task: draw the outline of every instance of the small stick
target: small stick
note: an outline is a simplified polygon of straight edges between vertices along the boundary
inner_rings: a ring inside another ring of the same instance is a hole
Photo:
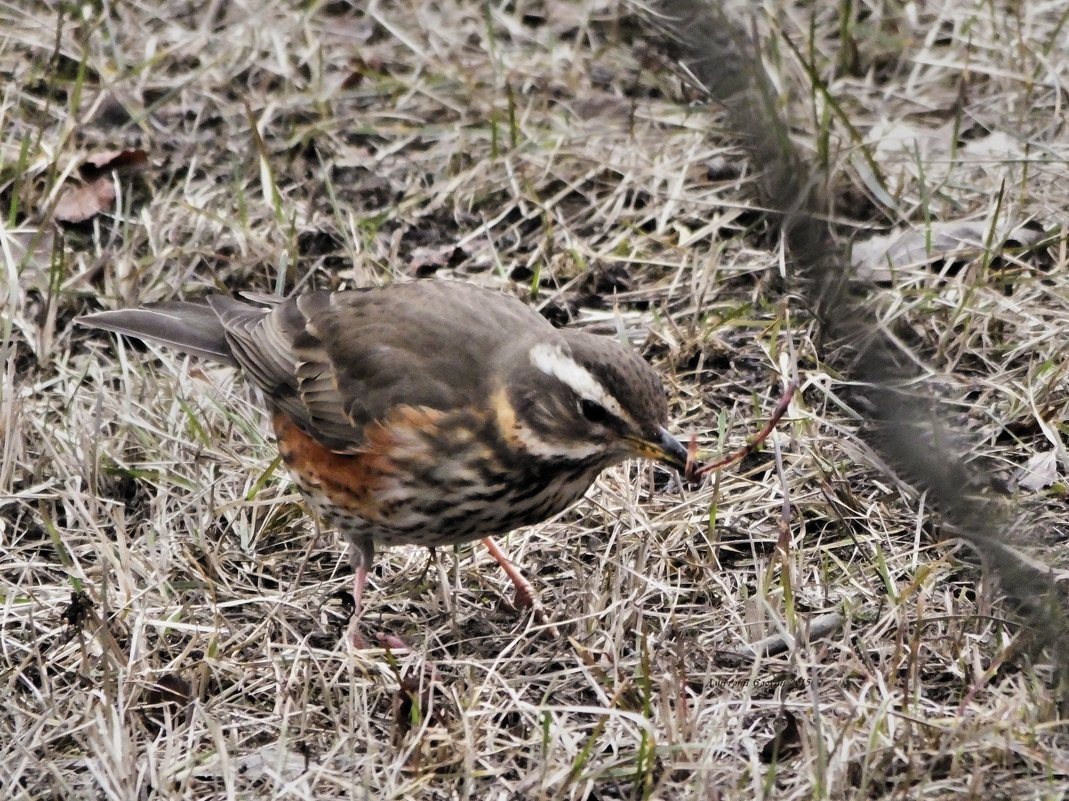
[[[811,619],[805,627],[794,635],[777,634],[762,639],[749,645],[749,649],[754,655],[765,656],[773,656],[787,651],[798,642],[812,642],[829,636],[839,629],[843,624],[844,618],[840,612],[830,612]]]
[[[700,479],[712,472],[725,468],[740,461],[758,448],[763,441],[769,436],[788,409],[793,396],[799,385],[798,379],[794,379],[789,384],[767,423],[761,431],[735,452],[715,462],[699,467],[696,459],[697,447],[696,437],[692,435],[688,449],[688,462],[685,471],[685,476],[688,481]]]

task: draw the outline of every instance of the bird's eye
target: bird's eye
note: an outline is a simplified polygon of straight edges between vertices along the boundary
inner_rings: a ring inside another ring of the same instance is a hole
[[[591,423],[601,425],[608,423],[611,417],[608,411],[601,405],[593,401],[584,398],[579,401],[578,407],[580,412],[585,419]]]

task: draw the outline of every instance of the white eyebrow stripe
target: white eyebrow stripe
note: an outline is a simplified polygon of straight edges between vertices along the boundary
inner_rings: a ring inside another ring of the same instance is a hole
[[[531,364],[544,373],[556,378],[570,388],[580,397],[597,403],[618,418],[629,423],[634,423],[614,397],[607,392],[603,386],[593,375],[559,347],[544,343],[538,343],[529,350]]]

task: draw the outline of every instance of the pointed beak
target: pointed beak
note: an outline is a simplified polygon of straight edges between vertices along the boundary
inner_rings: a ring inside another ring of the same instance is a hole
[[[680,471],[685,471],[688,460],[688,453],[686,448],[664,428],[660,428],[653,439],[637,439],[633,441],[637,455],[661,462]]]

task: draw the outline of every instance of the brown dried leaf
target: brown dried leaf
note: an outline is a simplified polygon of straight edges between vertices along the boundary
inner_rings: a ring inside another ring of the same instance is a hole
[[[94,606],[92,601],[87,594],[81,591],[72,591],[70,595],[70,602],[66,608],[62,611],[62,616],[65,623],[73,629],[81,629],[89,619],[89,614]]]
[[[109,208],[115,199],[115,190],[109,175],[103,175],[85,184],[65,190],[57,202],[54,214],[56,219],[63,222],[76,223],[84,222],[99,213]]]
[[[147,706],[163,706],[170,705],[176,707],[183,707],[190,702],[192,695],[190,683],[177,673],[169,672],[160,676],[158,680],[149,687],[145,696],[145,702]]]
[[[89,155],[86,159],[86,164],[101,172],[105,171],[129,169],[142,167],[147,161],[147,152],[142,149],[127,149],[125,150],[117,150],[103,151]]]

